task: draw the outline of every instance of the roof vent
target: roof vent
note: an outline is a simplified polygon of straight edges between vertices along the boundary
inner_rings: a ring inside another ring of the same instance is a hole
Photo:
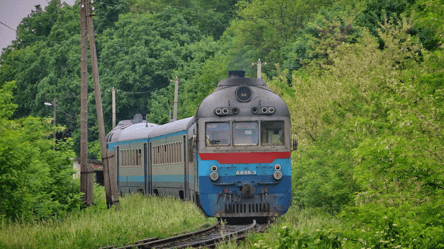
[[[235,78],[244,78],[245,76],[245,71],[230,71],[228,72],[229,78],[237,77]]]
[[[133,120],[130,121],[133,123],[133,124],[143,122],[143,116],[139,113],[138,113],[134,115]]]

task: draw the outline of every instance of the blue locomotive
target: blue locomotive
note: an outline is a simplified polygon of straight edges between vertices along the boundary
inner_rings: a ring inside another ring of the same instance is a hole
[[[141,115],[133,120],[122,121],[106,136],[108,150],[114,150],[116,157],[118,187],[120,194],[135,192],[142,192],[147,195],[168,195],[195,202],[208,216],[228,218],[245,217],[276,217],[286,213],[291,203],[291,149],[290,116],[288,108],[283,100],[269,89],[263,79],[253,78],[244,78],[244,71],[232,71],[229,78],[222,80],[212,94],[204,99],[194,116],[162,125],[158,125],[144,121]],[[296,149],[296,139],[292,145]]]

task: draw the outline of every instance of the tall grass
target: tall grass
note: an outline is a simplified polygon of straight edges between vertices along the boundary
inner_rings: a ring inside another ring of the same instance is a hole
[[[248,248],[278,248],[276,242],[279,236],[278,233],[283,224],[288,225],[290,224],[297,229],[305,233],[310,233],[322,228],[336,226],[341,226],[342,222],[322,209],[315,208],[299,209],[298,207],[292,206],[286,214],[276,219],[272,225],[262,234],[251,234],[242,242],[238,243],[231,241],[227,244],[218,246],[218,249]],[[257,246],[259,240],[262,246]]]
[[[95,248],[112,245],[117,246],[127,245],[141,239],[153,237],[164,238],[185,231],[195,231],[215,223],[216,219],[208,219],[193,203],[171,198],[145,197],[141,195],[130,195],[120,198],[120,210],[106,209],[105,198],[103,188],[95,186],[95,205],[89,208],[71,214],[66,217],[52,220],[31,222],[0,220],[0,248]],[[250,234],[245,241],[238,244],[233,242],[217,247],[222,249],[231,248],[254,248],[258,241],[263,245],[274,246],[278,236],[279,230],[284,224],[293,226],[305,233],[309,233],[322,228],[334,226],[341,226],[341,221],[320,209],[299,209],[293,205],[285,216],[279,217],[264,234]]]
[[[59,221],[55,220],[28,223],[20,221],[1,221],[0,234],[0,248],[96,248],[102,246],[131,244],[135,241],[146,238],[155,237],[163,238],[185,230],[191,231],[198,230],[202,224],[211,225],[217,220],[206,218],[202,212],[195,207],[193,203],[170,198],[144,197],[140,195],[129,195],[120,199],[120,210],[115,212],[114,208],[107,210],[102,204],[74,213]]]

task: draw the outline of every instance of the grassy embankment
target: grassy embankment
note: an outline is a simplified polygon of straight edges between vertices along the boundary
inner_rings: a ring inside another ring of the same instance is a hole
[[[130,195],[120,199],[120,211],[116,212],[114,209],[106,210],[104,203],[104,196],[97,196],[95,200],[102,203],[70,215],[59,221],[52,221],[28,223],[18,221],[16,222],[1,221],[0,232],[0,248],[97,248],[101,246],[130,244],[141,239],[153,237],[163,238],[186,230],[191,231],[200,229],[203,224],[207,226],[215,223],[217,219],[208,219],[190,202],[184,202],[176,199],[168,198],[144,197],[140,195]]]

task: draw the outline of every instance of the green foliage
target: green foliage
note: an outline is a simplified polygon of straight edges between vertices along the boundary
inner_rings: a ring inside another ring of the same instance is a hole
[[[409,6],[415,1],[411,0],[393,0],[387,1],[367,0],[365,8],[357,17],[356,21],[360,26],[368,28],[374,36],[378,36],[378,32],[381,23],[383,23],[387,20],[392,20],[396,25],[401,18],[401,13],[407,10]],[[379,42],[380,44],[380,48],[384,48],[384,43],[380,38]]]
[[[297,154],[293,155],[293,161],[296,163],[292,166],[293,190],[293,204],[303,207],[321,207],[330,212],[338,212],[342,206],[352,202],[354,194],[361,189],[355,180],[352,169],[354,165],[354,158],[349,151],[356,146],[356,141],[353,140],[348,132],[337,132],[325,131],[325,133],[318,139],[316,143],[302,148]]]
[[[348,239],[344,247],[349,248],[358,247],[387,248],[444,248],[444,241],[442,237],[444,230],[443,222],[441,220],[444,210],[438,206],[442,206],[442,200],[435,203],[422,206],[414,206],[404,205],[400,208],[386,207],[374,204],[367,205],[354,208],[346,208],[341,216],[348,220],[347,229],[343,229],[343,236]]]
[[[94,20],[94,28],[97,33],[101,33],[107,29],[113,29],[115,24],[118,20],[120,14],[124,14],[128,12],[128,2],[124,0],[106,0],[108,1],[101,0],[97,0],[92,4],[95,8],[93,13],[99,17]]]
[[[256,234],[247,240],[246,246],[241,248],[300,248],[340,248],[343,243],[342,226],[342,222],[321,209],[313,208],[300,209],[296,207],[292,206],[287,214],[278,219],[263,234]]]
[[[304,29],[300,31],[298,37],[281,49],[281,53],[284,60],[284,68],[297,69],[312,63],[319,63],[319,61],[330,64],[332,63],[329,54],[336,50],[337,47],[343,43],[356,43],[362,29],[353,23],[356,13],[359,8],[359,3],[358,6],[341,3],[335,3],[330,9],[323,8],[310,20],[306,22]]]
[[[142,0],[129,0],[131,12],[140,14],[149,12],[153,14],[162,12],[164,9],[169,7],[174,8],[193,26],[197,27],[204,36],[210,36],[216,39],[219,39],[230,24],[230,21],[236,17],[236,4],[238,0],[179,0],[152,0],[148,1]]]
[[[258,240],[258,243],[255,243],[255,248],[267,249],[278,248],[298,249],[303,248],[341,248],[341,243],[340,236],[343,234],[339,233],[332,232],[332,229],[326,230],[328,229],[318,229],[315,231],[307,234],[296,228],[291,226],[291,224],[286,224],[279,229],[277,242],[270,246],[264,244],[262,240]]]
[[[444,38],[444,28],[443,23],[439,20],[442,20],[444,16],[444,3],[440,0],[423,0],[419,1],[416,1],[415,8],[412,8],[413,15],[417,23],[411,31],[412,35],[417,35],[423,44],[426,49],[430,50],[434,50],[442,46]]]
[[[240,19],[233,21],[231,27],[236,33],[234,45],[239,48],[247,45],[251,45],[253,49],[258,52],[258,56],[269,63],[278,63],[282,62],[280,49],[295,38],[298,32],[303,29],[306,21],[317,11],[324,6],[331,4],[330,0],[314,0],[309,2],[305,1],[288,1],[284,0],[274,1],[258,1],[241,1],[238,3],[239,9],[238,14]]]
[[[294,156],[295,162],[293,168],[295,183],[294,191],[295,203],[309,207],[315,206],[336,207],[330,203],[340,204],[335,208],[344,210],[343,218],[351,223],[341,231],[347,240],[341,242],[344,248],[367,247],[384,248],[388,247],[443,248],[439,235],[444,230],[441,222],[443,183],[442,160],[444,153],[442,145],[443,124],[442,103],[443,90],[442,69],[436,66],[442,62],[442,51],[428,52],[424,51],[418,39],[408,34],[413,24],[403,19],[396,22],[383,22],[377,36],[384,42],[384,49],[380,50],[377,42],[364,31],[355,44],[343,43],[334,49],[328,49],[330,62],[318,59],[310,66],[293,74],[292,89],[280,91],[292,110],[293,127],[298,133],[302,149]],[[306,238],[293,233],[297,239],[312,241],[320,236],[313,234]],[[271,85],[280,85],[276,81],[284,82],[285,77],[279,76],[270,81]],[[355,207],[346,207],[352,199]],[[342,194],[349,199],[336,198]]]
[[[231,39],[228,35],[217,41],[215,41],[211,38],[205,38],[189,47],[191,61],[181,70],[183,77],[187,77],[184,81],[180,83],[179,106],[178,116],[181,118],[189,117],[194,115],[201,102],[215,89],[219,81],[227,77],[228,65],[231,57],[227,54],[231,44]],[[173,92],[171,87],[170,93]],[[172,100],[173,95],[170,95]]]
[[[66,213],[79,208],[81,203],[78,183],[72,177],[73,172],[71,159],[74,155],[70,148],[72,144],[70,140],[57,142],[56,150],[53,150],[54,142],[49,136],[53,130],[50,120],[32,117],[28,117],[15,120],[9,119],[15,106],[11,102],[12,90],[15,84],[11,82],[5,84],[0,91],[1,113],[0,126],[0,179],[1,193],[0,204],[1,208],[0,215],[1,219],[19,219],[26,220],[56,218],[64,217]],[[57,127],[60,132],[63,127]]]
[[[189,26],[182,16],[171,8],[167,8],[162,12],[154,15],[144,14],[134,14],[130,13],[122,16],[116,24],[116,31],[108,30],[104,32],[104,39],[100,68],[103,89],[118,88],[121,92],[117,92],[117,113],[119,113],[119,119],[131,119],[135,113],[148,113],[151,108],[149,101],[150,92],[167,84],[175,69],[183,65],[186,58],[184,54],[188,45],[198,41],[201,37],[199,32],[194,26]],[[111,92],[103,97],[105,113],[111,113]],[[123,95],[122,92],[147,92],[143,95]]]

